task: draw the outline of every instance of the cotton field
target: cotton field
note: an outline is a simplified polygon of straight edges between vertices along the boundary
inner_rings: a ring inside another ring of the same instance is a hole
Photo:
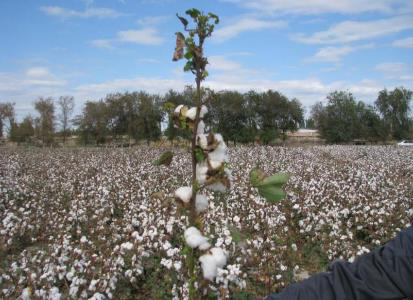
[[[189,219],[174,199],[174,193],[177,188],[190,185],[191,165],[189,149],[171,149],[175,154],[171,166],[154,166],[153,162],[165,149],[138,147],[129,149],[100,149],[86,148],[64,149],[0,149],[0,299],[186,299],[188,295],[187,256],[184,234]],[[321,271],[334,259],[352,260],[391,239],[399,231],[410,224],[413,214],[413,148],[389,146],[320,146],[300,148],[248,146],[228,149],[233,180],[231,190],[224,194],[206,191],[209,207],[203,217],[204,235],[212,246],[225,250],[226,266],[218,269],[218,276],[208,281],[200,275],[196,284],[203,299],[254,299],[263,297],[301,279],[303,274]],[[249,184],[249,171],[258,165],[268,173],[285,172],[292,174],[286,186],[287,198],[276,204],[268,204]]]

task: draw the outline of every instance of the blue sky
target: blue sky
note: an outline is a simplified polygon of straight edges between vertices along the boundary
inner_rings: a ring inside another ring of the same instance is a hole
[[[182,71],[184,61],[172,62],[175,39],[174,33],[183,29],[175,14],[184,14],[185,10],[192,7],[217,14],[221,20],[212,38],[207,41],[205,51],[209,58],[209,76],[204,85],[217,90],[229,89],[242,91],[275,89],[290,97],[296,97],[308,108],[317,101],[324,101],[327,94],[335,90],[349,90],[357,99],[373,104],[379,90],[399,86],[413,89],[413,0],[339,0],[331,1],[309,0],[196,0],[69,0],[42,1],[38,0],[1,0],[0,5],[0,31],[2,39],[0,50],[0,102],[13,101],[19,118],[33,111],[33,102],[40,96],[52,96],[71,95],[75,97],[77,114],[86,100],[97,100],[109,93],[142,90],[163,95],[169,89],[183,90],[184,86],[193,83],[193,76]]]

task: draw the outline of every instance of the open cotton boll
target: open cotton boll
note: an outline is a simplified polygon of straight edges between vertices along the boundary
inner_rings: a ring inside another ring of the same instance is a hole
[[[198,124],[197,130],[197,134],[200,135],[200,134],[204,134],[205,127],[205,123],[201,120]]]
[[[178,105],[175,109],[174,113],[177,115],[179,115],[181,110],[181,108],[185,105],[180,104],[182,105]]]
[[[226,189],[225,185],[220,182],[217,182],[207,186],[207,188],[213,191],[222,192],[226,192],[227,188]]]
[[[202,105],[200,112],[200,116],[202,119],[207,112],[208,114],[208,110],[206,106],[204,105]]]
[[[223,268],[226,265],[227,261],[227,257],[223,249],[216,247],[215,247],[210,250],[210,251],[212,254],[212,255],[216,262],[216,264],[219,268]]]
[[[201,262],[201,266],[203,273],[204,278],[208,280],[213,281],[214,279],[217,275],[217,268],[216,259],[210,254],[205,254],[201,256],[200,255],[199,261]]]
[[[192,121],[195,120],[196,114],[196,112],[197,108],[195,107],[190,108],[186,113],[185,116],[186,117],[192,120]]]
[[[205,195],[199,194],[197,194],[195,202],[196,210],[197,213],[200,213],[205,211],[208,207],[208,199]]]
[[[228,158],[226,150],[227,149],[225,144],[224,143],[220,143],[216,149],[208,154],[208,159],[212,168],[215,169],[216,169],[220,167],[222,163],[228,161]]]
[[[198,145],[204,150],[206,150],[208,147],[208,140],[207,136],[209,135],[205,134],[199,134],[198,132],[197,139],[197,145]]]
[[[196,166],[196,177],[197,181],[201,184],[203,184],[206,182],[207,178],[208,164],[207,166],[206,162],[201,162],[203,163],[198,163]]]
[[[212,245],[208,242],[201,244],[198,248],[203,251],[208,250],[211,246]]]
[[[189,246],[192,248],[196,248],[200,246],[201,245],[208,243],[208,239],[202,235],[200,231],[195,227],[188,227],[190,228],[186,229],[184,234],[185,240],[188,246]]]
[[[189,203],[190,200],[192,195],[192,188],[190,187],[179,187],[175,192],[175,197],[179,199],[185,203]]]

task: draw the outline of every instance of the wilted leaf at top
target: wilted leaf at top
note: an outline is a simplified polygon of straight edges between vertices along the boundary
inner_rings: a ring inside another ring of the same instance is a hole
[[[201,13],[200,11],[194,8],[188,10],[187,9],[186,14],[190,16],[194,19],[196,19]]]
[[[184,56],[185,38],[183,34],[179,32],[177,32],[176,35],[176,46],[175,51],[173,55],[173,61],[177,61],[183,58]]]

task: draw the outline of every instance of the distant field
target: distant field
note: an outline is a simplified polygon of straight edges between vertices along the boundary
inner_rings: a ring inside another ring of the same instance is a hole
[[[162,153],[162,149],[142,147],[129,149],[103,149],[85,148],[46,150],[0,148],[0,297],[5,299],[28,295],[34,298],[80,298],[107,299],[185,299],[188,285],[183,248],[183,231],[187,225],[187,219],[177,207],[172,197],[175,188],[189,184],[191,167],[189,152],[177,149],[173,150],[176,154],[170,167],[156,167],[151,164]],[[409,224],[413,214],[413,147],[379,146],[325,146],[285,148],[256,146],[231,148],[229,154],[234,184],[227,195],[209,193],[210,205],[205,217],[205,233],[214,244],[224,248],[228,254],[228,264],[214,283],[199,283],[211,299],[216,299],[216,291],[230,295],[231,299],[251,299],[264,296],[300,279],[304,274],[323,270],[330,261],[339,258],[353,260],[356,256],[384,243]],[[248,183],[248,173],[258,163],[268,173],[287,172],[292,175],[286,187],[287,199],[275,205],[268,205]]]

